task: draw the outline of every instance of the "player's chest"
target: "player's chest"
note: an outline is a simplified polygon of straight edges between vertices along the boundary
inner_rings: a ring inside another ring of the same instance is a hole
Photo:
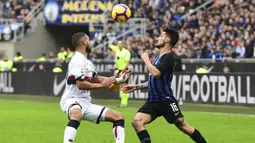
[[[154,65],[158,65],[160,63],[161,59],[161,57],[159,57],[155,59],[152,63]]]
[[[85,67],[84,66],[85,70],[84,69],[85,73],[86,77],[90,77],[93,78],[94,77],[96,72],[95,71],[94,64],[93,66],[92,62],[88,61],[90,62],[86,62]]]

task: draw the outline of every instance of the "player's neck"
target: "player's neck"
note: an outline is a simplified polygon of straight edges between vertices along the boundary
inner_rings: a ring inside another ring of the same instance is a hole
[[[86,58],[88,54],[83,50],[77,49],[76,52],[78,52],[82,54],[83,54]]]
[[[160,51],[160,56],[165,55],[163,54],[170,53],[172,51],[170,47],[168,46],[163,47]]]

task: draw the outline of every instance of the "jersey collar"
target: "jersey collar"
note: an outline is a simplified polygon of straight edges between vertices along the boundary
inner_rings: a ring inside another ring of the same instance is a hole
[[[81,53],[77,51],[75,51],[75,54],[82,56],[84,56],[87,60],[87,57]]]

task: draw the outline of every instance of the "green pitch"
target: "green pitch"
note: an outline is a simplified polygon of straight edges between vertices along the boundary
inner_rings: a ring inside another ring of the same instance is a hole
[[[59,98],[52,97],[32,96],[10,95],[0,95],[0,143],[61,143],[62,141],[64,129],[68,121],[66,116],[61,110],[58,102]],[[255,133],[254,129],[255,125],[255,110],[251,107],[241,107],[212,105],[192,104],[185,104],[181,106],[186,120],[193,126],[200,130],[209,143],[249,143],[254,142]],[[75,143],[114,143],[112,132],[112,123],[102,123],[99,125],[84,121],[83,121],[78,130]],[[178,131],[175,126],[168,124],[162,117],[146,127],[151,134],[152,142],[155,143],[192,143],[189,137]],[[125,126],[126,132],[126,143],[140,143],[131,125],[131,120],[139,107],[144,101],[130,101],[130,108],[123,109],[119,108],[115,108],[119,102],[115,100],[104,100],[94,99],[93,103],[104,105],[111,107],[123,113],[126,118],[126,122]],[[221,114],[216,114],[213,112],[224,112]],[[241,115],[239,114],[251,114],[249,115]],[[235,113],[233,114],[224,114],[226,113]]]

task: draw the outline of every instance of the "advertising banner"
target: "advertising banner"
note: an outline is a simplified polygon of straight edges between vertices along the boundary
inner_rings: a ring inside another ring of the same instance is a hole
[[[177,99],[182,98],[183,101],[187,102],[198,103],[196,102],[203,103],[226,104],[244,104],[255,105],[255,74],[215,74],[199,75],[192,73],[188,74],[184,73],[182,74],[176,74],[173,79],[172,83],[172,87],[175,95]]]
[[[228,63],[227,62],[227,66],[231,69],[230,70],[232,73],[237,72],[244,72],[246,73],[255,72],[255,68],[254,63]],[[98,72],[111,72],[111,71],[114,67],[114,62],[112,61],[103,61],[97,62],[99,61],[93,61],[94,65]],[[37,71],[40,63],[32,62],[26,62],[24,63],[16,63],[16,64],[20,70],[21,71]],[[203,65],[199,63],[182,63],[182,65],[181,66],[183,71],[188,72],[195,72],[196,70],[197,69]],[[131,62],[130,67],[131,68],[136,72],[142,73],[147,71],[145,66],[143,62],[137,61],[135,62]],[[226,65],[226,64],[222,63],[209,63],[211,64],[207,64],[208,70],[211,72],[223,72],[224,65]],[[51,71],[54,68],[55,64],[54,62],[46,62],[44,63],[43,63],[47,69]],[[64,70],[65,70],[67,66],[66,64],[62,64]]]
[[[106,0],[85,0],[87,1],[81,0],[45,0],[45,4],[44,13],[46,21],[47,24],[64,25],[87,25],[90,23],[104,23],[105,19],[105,15],[102,13],[108,9],[112,9],[113,5],[112,1]]]
[[[182,100],[187,103],[207,103],[212,104],[241,105],[255,105],[255,74],[213,74],[199,75],[192,73],[178,73],[174,75],[171,85],[175,96],[177,100],[183,99]],[[64,73],[59,74],[55,74],[50,72],[17,72],[15,73],[0,73],[0,93],[28,94],[34,95],[55,96],[61,96],[63,92],[66,82]],[[119,99],[119,92],[111,92],[106,89],[91,92],[92,98],[98,98]],[[131,75],[129,82],[130,83],[134,84],[146,82],[147,78],[147,73],[135,73]],[[148,95],[146,90],[142,91],[139,90],[129,94],[129,99],[146,99]],[[109,73],[100,73],[100,75],[110,76],[113,74],[108,72]]]
[[[225,66],[229,67],[229,68],[231,72],[255,72],[255,68],[254,63],[245,63],[241,62],[233,63],[234,62],[230,63],[216,62],[218,63],[210,63],[206,64],[196,63],[182,63],[183,70],[189,72],[195,72],[196,70],[197,69],[203,65],[205,65],[207,66],[209,71],[212,72],[223,72],[224,65]]]
[[[65,76],[66,78],[65,73],[57,74],[51,73],[53,72],[17,72],[13,73],[9,72],[0,72],[0,93],[4,93],[25,94],[35,95],[54,96],[61,96],[63,92],[66,83]],[[103,90],[92,91],[92,97],[95,98],[118,98],[118,93],[109,92],[107,89],[101,89]],[[110,76],[113,74],[107,73],[103,73],[100,75]]]

